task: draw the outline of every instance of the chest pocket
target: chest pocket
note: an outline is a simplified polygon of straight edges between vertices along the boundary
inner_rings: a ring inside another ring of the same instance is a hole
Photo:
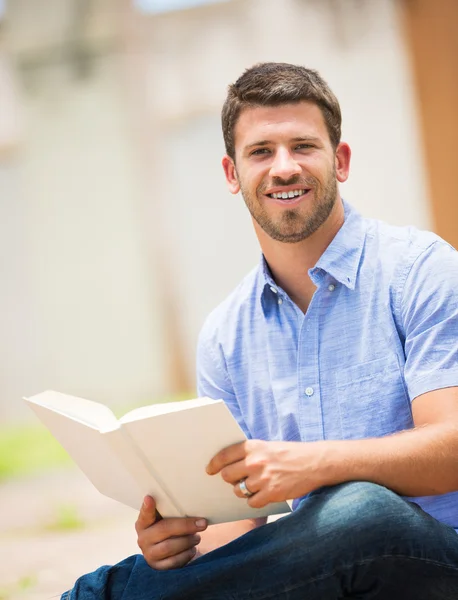
[[[351,367],[339,370],[336,374],[336,388],[337,400],[339,407],[343,439],[358,439],[368,437],[382,436],[413,427],[413,423],[410,402],[405,389],[403,378],[397,357],[394,355],[389,357],[355,365]]]

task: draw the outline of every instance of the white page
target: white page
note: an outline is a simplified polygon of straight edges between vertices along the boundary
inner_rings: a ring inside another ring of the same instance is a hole
[[[120,419],[119,420],[120,423],[127,423],[162,414],[190,409],[222,401],[218,401],[207,398],[199,398],[194,399],[165,403],[161,403],[140,407],[129,412]]]
[[[138,510],[143,500],[143,487],[138,482],[138,472],[143,472],[143,465],[136,455],[134,449],[130,447],[129,453],[124,457],[124,461],[120,461],[117,455],[116,446],[110,443],[112,436],[122,436],[121,429],[114,430],[108,434],[103,435],[94,427],[37,403],[29,404],[40,419],[100,492]],[[148,485],[147,479],[144,486]]]
[[[285,503],[279,503],[260,509],[253,509],[247,505],[246,500],[236,497],[231,486],[222,480],[221,475],[209,476],[205,471],[206,465],[217,452],[225,447],[246,440],[245,435],[223,401],[216,401],[191,410],[178,411],[126,423],[122,426],[139,447],[153,467],[155,476],[168,495],[173,497],[183,515],[204,517],[211,523],[223,522],[289,512],[291,508]]]
[[[120,428],[115,430],[108,431],[100,436],[111,448],[122,466],[120,470],[114,463],[110,470],[110,475],[104,474],[104,488],[92,481],[102,493],[135,509],[139,510],[145,496],[149,495],[155,498],[158,506],[170,517],[178,517],[182,515],[155,477],[150,465],[145,462],[144,457],[138,450],[124,430]],[[134,483],[127,481],[123,474],[124,469]]]
[[[23,399],[33,408],[40,405],[79,422],[84,423],[97,429],[106,429],[117,428],[119,424],[115,416],[108,407],[100,403],[49,390],[31,397]]]

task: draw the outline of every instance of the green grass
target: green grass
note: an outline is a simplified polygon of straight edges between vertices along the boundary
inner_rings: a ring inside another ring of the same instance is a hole
[[[30,474],[41,470],[70,465],[72,462],[67,453],[43,426],[19,426],[0,429],[0,482],[12,477]]]
[[[56,532],[63,532],[79,530],[85,528],[85,523],[81,517],[79,516],[77,507],[73,505],[66,505],[60,505],[56,507],[56,513],[53,520],[45,526],[45,531]]]
[[[13,594],[17,594],[19,592],[24,592],[34,587],[37,583],[37,579],[35,575],[22,576],[14,585],[6,587],[0,587],[0,600],[8,600]]]

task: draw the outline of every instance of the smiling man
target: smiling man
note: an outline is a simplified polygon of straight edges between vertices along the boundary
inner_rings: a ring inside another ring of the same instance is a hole
[[[210,476],[223,478],[239,497],[254,507],[293,498],[294,512],[272,523],[249,521],[207,527],[203,514],[193,518],[156,520],[154,499],[146,497],[135,526],[142,554],[82,577],[64,598],[160,599],[333,600],[348,598],[387,600],[442,600],[458,598],[458,253],[434,234],[365,219],[340,197],[338,183],[348,179],[351,149],[340,139],[341,115],[337,99],[317,72],[290,64],[264,63],[247,70],[230,89],[221,115],[226,149],[223,166],[230,192],[243,194],[262,252],[260,263],[207,319],[198,341],[198,394],[224,399],[250,440],[223,450],[206,467]]]

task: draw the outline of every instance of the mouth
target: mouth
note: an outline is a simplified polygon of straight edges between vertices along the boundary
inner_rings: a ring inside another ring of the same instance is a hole
[[[303,199],[311,192],[311,188],[304,188],[295,190],[283,191],[280,190],[270,193],[264,195],[278,204],[291,206],[297,204]]]

